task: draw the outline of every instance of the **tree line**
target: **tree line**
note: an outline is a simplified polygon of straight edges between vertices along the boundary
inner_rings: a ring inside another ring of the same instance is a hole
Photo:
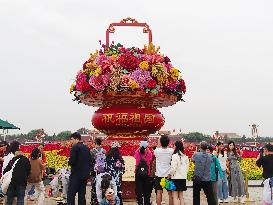
[[[177,134],[186,141],[189,142],[197,142],[206,141],[210,143],[215,143],[217,140],[210,137],[212,136],[198,132],[192,132],[188,133],[183,133]],[[6,138],[8,141],[17,140],[21,141],[22,139],[27,140],[36,140],[36,136],[44,129],[34,129],[32,130],[26,134],[6,135]],[[65,130],[57,134],[49,135],[45,133],[44,140],[47,141],[63,141],[68,140],[72,132],[69,130]],[[250,138],[246,138],[245,134],[241,138],[231,139],[225,136],[221,141],[228,142],[229,140],[233,140],[237,143],[251,142],[255,142],[255,140],[256,139]],[[258,137],[256,140],[260,143],[272,142],[273,138],[271,137]],[[87,134],[91,131],[86,128],[81,128],[76,131],[80,133],[81,134]]]
[[[22,134],[6,135],[6,139],[9,141],[16,140],[20,141],[23,139],[28,141],[30,140],[34,140],[38,139],[36,137],[40,134],[42,129],[34,129],[29,132],[25,134],[21,133]],[[66,131],[62,131],[57,134],[49,135],[45,133],[44,140],[47,141],[63,141],[68,140],[70,136],[73,133],[69,130],[64,130]],[[85,128],[81,128],[76,131],[80,133],[81,134],[88,134],[89,130]]]

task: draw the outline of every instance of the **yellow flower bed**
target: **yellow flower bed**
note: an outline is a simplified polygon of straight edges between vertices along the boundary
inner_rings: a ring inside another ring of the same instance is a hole
[[[262,169],[257,166],[256,165],[256,159],[254,158],[243,158],[240,163],[240,165],[242,169],[247,175],[249,180],[255,180],[262,179]],[[58,169],[59,168],[68,167],[68,159],[66,156],[62,156],[58,155],[58,150],[54,150],[52,151],[47,151],[45,152],[47,164],[47,167]],[[191,180],[193,175],[194,169],[194,164],[191,160],[190,163],[188,175],[188,180]],[[28,153],[23,154],[27,157],[29,157],[30,154]]]
[[[58,150],[55,150],[51,151],[46,151],[44,152],[46,156],[46,167],[55,168],[57,170],[59,168],[68,167],[68,158],[66,156],[62,156],[58,155]],[[28,159],[30,154],[30,153],[24,153],[24,154]]]
[[[66,156],[62,156],[58,155],[58,150],[52,150],[54,151],[49,151],[45,152],[47,164],[47,167],[58,169],[59,168],[68,167],[68,158]]]
[[[241,161],[240,165],[243,171],[245,171],[248,177],[248,179],[255,180],[262,179],[262,169],[257,166],[256,165],[256,159],[254,158],[245,158]]]
[[[256,165],[256,159],[254,158],[245,158],[241,160],[240,165],[242,169],[247,175],[249,180],[257,180],[262,179],[262,169],[257,166]],[[191,160],[188,174],[188,180],[191,180],[193,175],[194,169],[194,164]]]

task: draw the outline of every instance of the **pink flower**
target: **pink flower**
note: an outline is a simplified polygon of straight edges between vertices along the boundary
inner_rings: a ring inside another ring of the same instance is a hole
[[[148,71],[143,70],[143,69],[138,68],[130,74],[130,78],[138,83],[141,89],[143,89],[147,88],[147,85],[149,81],[150,80],[153,78],[150,76],[150,72]]]
[[[113,67],[117,67],[118,65],[117,61],[113,58],[108,56],[105,56],[103,53],[102,55],[98,56],[96,60],[96,64],[100,66],[102,69],[102,74],[104,74],[109,73],[112,69]]]
[[[142,56],[142,60],[145,60],[149,62],[149,64],[164,63],[164,59],[161,55],[157,54],[149,55],[147,54]]]
[[[108,86],[109,82],[109,75],[101,75],[97,77],[93,76],[91,76],[89,80],[89,84],[96,90],[98,91],[102,91]]]

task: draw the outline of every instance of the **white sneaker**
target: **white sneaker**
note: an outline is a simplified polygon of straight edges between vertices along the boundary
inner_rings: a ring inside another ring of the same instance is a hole
[[[239,203],[244,204],[245,204],[245,202],[244,197],[239,197],[238,200]]]
[[[237,203],[238,202],[238,198],[234,197],[232,201],[232,202]]]
[[[219,199],[218,202],[219,203],[223,203],[223,200]]]
[[[229,203],[229,201],[230,200],[227,199],[223,200],[223,203]]]

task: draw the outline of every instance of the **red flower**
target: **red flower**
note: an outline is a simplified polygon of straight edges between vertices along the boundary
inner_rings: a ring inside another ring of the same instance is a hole
[[[81,91],[83,93],[84,93],[90,90],[91,88],[91,87],[87,81],[86,82],[87,78],[86,75],[84,73],[80,72],[77,74],[76,85],[76,90]]]
[[[147,85],[149,89],[152,89],[156,87],[156,81],[154,80],[149,80],[148,83],[148,85]]]
[[[166,56],[164,58],[164,62],[167,64],[172,61]]]
[[[121,56],[120,56],[118,60],[118,62],[120,65],[121,66],[125,69],[129,70],[133,70],[137,68],[140,62],[140,60],[136,57],[132,55],[128,54],[126,54]]]
[[[179,84],[177,88],[179,92],[180,91],[184,93],[186,93],[186,88],[185,81],[182,79],[181,79]]]

